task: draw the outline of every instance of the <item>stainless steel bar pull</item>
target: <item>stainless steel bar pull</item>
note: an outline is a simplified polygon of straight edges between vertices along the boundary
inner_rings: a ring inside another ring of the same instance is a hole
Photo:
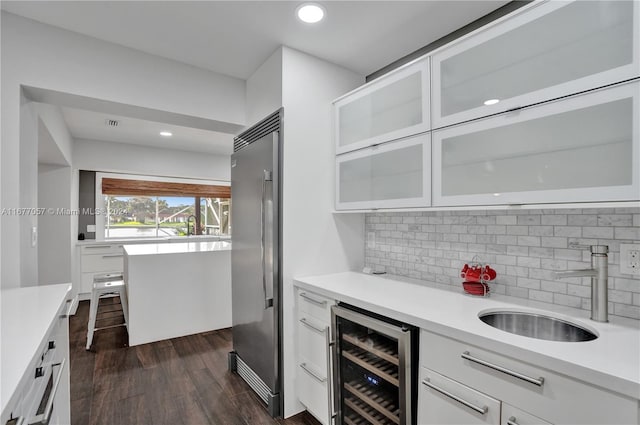
[[[430,382],[429,378],[422,381],[422,384],[454,400],[475,411],[483,415],[487,413],[489,409],[486,405],[481,407],[476,405],[461,398],[444,389],[439,387],[435,385]]]
[[[267,170],[263,170],[261,209],[261,254],[262,274],[264,302],[264,310],[273,307],[273,257],[273,201],[272,196],[267,198],[267,185],[272,182],[272,172]]]
[[[469,351],[466,351],[461,354],[461,357],[468,360],[473,362],[490,368],[525,381],[540,387],[544,384],[544,377],[534,378],[506,368],[489,362],[475,357],[471,356]]]

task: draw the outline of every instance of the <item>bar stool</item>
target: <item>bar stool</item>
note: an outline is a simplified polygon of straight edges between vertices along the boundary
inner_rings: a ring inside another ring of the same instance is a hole
[[[107,274],[94,276],[94,280],[90,305],[89,321],[88,326],[86,350],[90,350],[92,343],[95,330],[96,331],[112,328],[120,326],[124,326],[128,329],[128,304],[125,286],[121,272],[120,274]],[[99,303],[101,298],[111,297],[119,295],[122,312],[124,317],[124,323],[120,324],[96,328],[96,321]]]

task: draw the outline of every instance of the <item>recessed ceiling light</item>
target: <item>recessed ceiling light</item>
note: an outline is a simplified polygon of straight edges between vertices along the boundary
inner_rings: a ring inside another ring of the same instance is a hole
[[[488,106],[496,104],[500,102],[500,100],[498,99],[490,99],[483,102],[485,103],[483,104]]]
[[[324,18],[325,14],[324,8],[319,5],[315,3],[306,3],[299,6],[296,10],[296,14],[298,18],[302,21],[306,23],[316,23],[320,21]]]
[[[164,137],[168,137],[172,136],[172,133],[167,131],[161,131],[159,134]]]

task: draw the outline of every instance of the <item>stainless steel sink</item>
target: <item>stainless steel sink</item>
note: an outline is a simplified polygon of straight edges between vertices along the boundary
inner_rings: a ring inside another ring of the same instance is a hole
[[[479,318],[485,323],[500,330],[519,335],[532,338],[554,341],[573,342],[590,341],[596,339],[597,335],[584,327],[564,320],[546,315],[526,312],[508,311],[493,311],[495,312],[480,313]]]

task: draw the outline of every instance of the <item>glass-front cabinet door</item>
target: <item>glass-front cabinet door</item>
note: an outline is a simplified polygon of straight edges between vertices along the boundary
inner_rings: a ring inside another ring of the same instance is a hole
[[[353,93],[347,95],[334,103],[336,152],[338,154],[416,134],[429,130],[430,126],[429,93],[430,82],[429,67],[429,58],[427,57],[379,79]]]
[[[613,201],[640,200],[640,152],[639,131],[640,109],[640,82],[635,81],[471,122],[433,131],[433,171],[434,175],[433,204],[438,206]]]
[[[640,2],[629,0],[579,1],[551,1],[524,7],[516,14],[495,23],[435,53],[432,59],[433,85],[433,125],[434,129],[600,87],[640,76]]]
[[[430,134],[428,133],[341,155],[336,158],[336,210],[385,208],[430,206],[431,184],[431,173],[430,169],[431,159]]]

